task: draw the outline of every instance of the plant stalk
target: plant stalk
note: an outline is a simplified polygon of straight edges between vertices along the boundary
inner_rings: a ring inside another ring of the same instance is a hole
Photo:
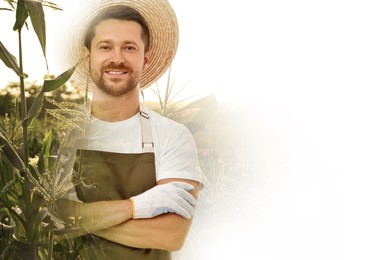
[[[48,253],[47,260],[52,260],[53,252],[54,237],[53,236],[53,230],[50,230],[48,236]],[[52,213],[54,210],[55,200],[54,193],[53,196],[51,207]],[[51,221],[52,223],[52,220]]]
[[[27,107],[25,90],[24,77],[23,65],[22,42],[22,27],[18,31],[19,63],[20,74],[19,76],[20,82],[20,95],[21,99],[20,104],[20,115],[22,123],[23,135],[23,145],[24,147],[23,152],[22,159],[26,168],[29,169],[29,152],[28,129],[28,125],[25,119],[27,114]],[[30,219],[31,215],[30,214],[32,210],[30,205],[32,205],[31,200],[30,181],[27,174],[23,174],[24,180],[22,187],[22,191],[25,203],[25,215],[26,219]],[[33,259],[37,259],[37,246],[31,241],[33,233],[31,229],[33,223],[26,223],[26,238],[30,242],[29,252],[29,256]]]
[[[20,77],[19,75],[20,83],[20,95],[21,99],[20,106],[20,116],[22,121],[23,135],[23,142],[24,146],[23,155],[22,159],[23,159],[25,165],[28,167],[29,147],[28,140],[28,136],[27,121],[24,121],[25,116],[26,118],[27,112],[27,107],[25,91],[24,77],[23,66],[22,45],[22,39],[21,28],[18,32],[19,48],[19,59]]]

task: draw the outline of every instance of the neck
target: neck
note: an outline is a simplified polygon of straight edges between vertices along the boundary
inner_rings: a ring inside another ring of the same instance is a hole
[[[123,121],[132,117],[139,112],[140,107],[139,94],[138,88],[127,95],[120,96],[98,95],[97,96],[94,90],[93,97],[91,108],[91,114],[95,117],[101,120],[111,122]]]

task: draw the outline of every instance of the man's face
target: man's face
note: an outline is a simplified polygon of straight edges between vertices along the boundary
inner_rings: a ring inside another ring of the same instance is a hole
[[[136,89],[141,78],[142,73],[146,67],[148,62],[148,57],[144,52],[144,43],[141,37],[142,33],[142,28],[138,23],[131,21],[112,19],[101,21],[95,28],[95,35],[91,43],[91,51],[87,51],[87,55],[91,77],[98,88],[105,93],[114,96],[121,96],[129,93]]]

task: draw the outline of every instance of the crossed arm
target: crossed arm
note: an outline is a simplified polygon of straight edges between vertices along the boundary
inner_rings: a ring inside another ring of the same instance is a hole
[[[138,219],[133,219],[132,206],[130,199],[127,200],[109,201],[104,201],[89,203],[81,203],[76,210],[78,210],[82,225],[82,231],[73,235],[81,235],[85,233],[91,233],[111,241],[125,245],[140,248],[153,248],[162,249],[170,251],[175,251],[181,249],[191,224],[192,218],[186,218],[174,213],[168,213],[159,215],[152,218]],[[182,179],[166,179],[158,182],[157,185],[161,185],[176,181],[189,183],[196,188],[190,193],[197,199],[198,195],[198,182]]]
[[[118,225],[105,229],[94,232],[94,234],[117,243],[140,248],[155,248],[173,251],[179,250],[183,244],[191,224],[192,220],[184,218],[177,214],[171,213],[167,213],[148,219],[130,219]],[[159,180],[158,185],[174,181],[181,181],[189,183],[195,186],[195,190],[191,192],[196,199],[198,196],[198,183],[194,181],[175,179]]]

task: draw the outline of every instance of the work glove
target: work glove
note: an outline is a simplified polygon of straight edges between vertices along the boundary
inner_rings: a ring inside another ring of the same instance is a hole
[[[133,213],[133,219],[148,218],[152,218],[159,215],[166,213],[175,213],[185,218],[191,218],[194,213],[194,206],[196,203],[196,199],[188,192],[194,190],[194,186],[190,184],[183,182],[171,182],[166,184],[158,185],[149,190],[148,190],[143,193],[136,196],[130,198],[132,203]]]

